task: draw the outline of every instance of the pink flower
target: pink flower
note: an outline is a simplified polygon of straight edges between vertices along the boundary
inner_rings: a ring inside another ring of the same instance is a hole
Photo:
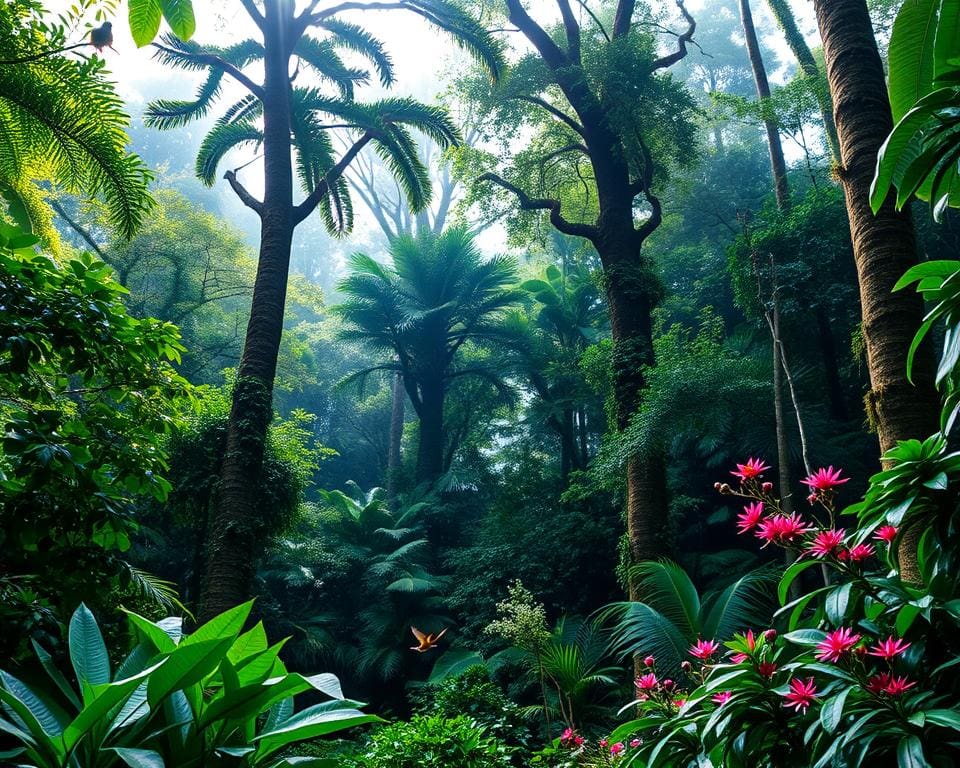
[[[639,747],[642,743],[640,739],[636,738],[630,741],[630,747],[635,748]]]
[[[732,475],[739,478],[743,482],[757,478],[762,476],[763,472],[771,468],[760,459],[750,457],[746,464],[737,464],[737,471],[731,471]]]
[[[740,664],[749,659],[748,655],[744,653],[736,653],[731,656],[731,662],[735,664]]]
[[[583,745],[585,741],[583,736],[577,735],[574,738],[574,742],[575,746],[579,747]]]
[[[800,482],[806,485],[814,492],[824,492],[849,481],[849,478],[841,478],[841,469],[834,470],[832,464],[828,469],[821,468]]]
[[[892,678],[892,674],[885,672],[869,677],[866,683],[866,688],[873,693],[878,695],[883,692],[886,687],[890,682]]]
[[[568,727],[563,732],[560,738],[560,741],[565,743],[571,741],[575,736],[574,732],[572,728]]]
[[[902,639],[891,636],[888,639],[880,641],[873,648],[868,651],[869,655],[876,656],[888,660],[896,657],[903,653],[912,644],[908,642],[904,643]]]
[[[772,642],[776,639],[777,635],[777,631],[771,628],[767,630],[763,633],[764,637],[768,642]]]
[[[796,711],[805,713],[806,711],[816,698],[817,689],[814,682],[814,678],[810,677],[805,682],[796,678],[790,681],[790,690],[785,696],[786,701],[783,705],[788,708],[793,707]]]
[[[848,628],[841,628],[828,634],[824,640],[817,645],[816,657],[822,661],[838,662],[842,656],[852,649],[861,638],[861,634],[855,634]]]
[[[859,562],[875,554],[875,550],[873,544],[858,544],[848,550],[847,554],[851,562]]]
[[[599,746],[602,748],[607,746],[608,744],[608,739],[604,738],[602,738],[599,742]]]
[[[678,698],[673,701],[674,707],[675,705],[678,709],[683,707],[686,703],[686,699]]]
[[[834,553],[835,550],[842,545],[844,538],[845,530],[823,530],[817,533],[809,545],[806,551],[815,557],[826,557]]]
[[[712,698],[713,702],[719,705],[725,704],[733,695],[731,691],[724,691],[714,695]]]
[[[635,685],[638,690],[645,691],[651,690],[657,687],[658,683],[657,676],[653,673],[649,673],[640,677],[635,680]]]
[[[719,650],[719,644],[713,640],[706,641],[699,639],[695,645],[689,649],[689,653],[693,656],[704,661],[708,660],[712,656]]]
[[[900,695],[910,688],[917,684],[914,682],[908,682],[907,678],[903,676],[899,677],[891,677],[883,689],[883,692],[890,696],[898,696]]]
[[[764,677],[769,678],[773,676],[777,669],[776,663],[770,662],[762,662],[757,665],[757,670],[760,675]]]
[[[610,752],[611,756],[615,756],[620,754],[625,750],[625,746],[622,742],[618,742],[610,746]]]
[[[899,531],[897,527],[890,525],[884,525],[875,532],[874,538],[887,544],[891,544],[896,537]]]
[[[744,507],[744,512],[738,515],[738,523],[737,521],[738,534],[743,534],[753,529],[761,521],[764,509],[763,502],[754,502]]]
[[[795,513],[788,515],[777,515],[760,522],[755,535],[764,542],[764,547],[772,543],[783,545],[789,544],[812,530],[811,526],[804,524],[803,520]]]
[[[651,654],[645,658],[643,662],[646,667],[654,667],[655,663],[655,659]]]

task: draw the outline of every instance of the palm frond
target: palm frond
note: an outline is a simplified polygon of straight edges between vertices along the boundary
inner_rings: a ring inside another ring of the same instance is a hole
[[[249,144],[259,145],[263,140],[262,132],[252,124],[245,122],[236,122],[227,124],[217,124],[206,135],[197,154],[196,163],[196,174],[201,181],[208,186],[212,186],[215,181],[219,164],[225,155],[232,149]]]

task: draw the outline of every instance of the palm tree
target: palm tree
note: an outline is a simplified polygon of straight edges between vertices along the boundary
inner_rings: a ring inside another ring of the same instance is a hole
[[[678,564],[668,561],[649,561],[638,564],[631,569],[636,586],[636,600],[607,605],[599,614],[600,621],[612,623],[612,647],[628,656],[654,655],[657,667],[663,676],[677,678],[681,673],[681,662],[690,659],[688,649],[699,639],[731,640],[734,634],[752,628],[764,628],[772,613],[777,570],[761,569],[748,572],[724,589],[701,596],[687,573]]]
[[[48,179],[66,191],[104,199],[111,222],[125,238],[131,238],[149,208],[150,200],[147,190],[151,175],[140,159],[126,150],[129,120],[111,82],[106,77],[104,60],[95,55],[87,59],[73,59],[59,53],[66,47],[64,28],[41,23],[35,4],[19,1],[0,5],[0,193],[10,203],[9,212],[25,229],[34,231],[56,252],[59,243],[44,196],[33,180]]]
[[[581,264],[565,265],[563,270],[554,265],[549,265],[539,277],[525,282],[520,286],[531,294],[535,311],[525,308],[509,312],[503,324],[504,339],[510,350],[510,359],[518,374],[528,381],[538,400],[543,419],[560,440],[561,475],[565,479],[571,471],[585,469],[589,457],[584,402],[589,396],[579,366],[580,358],[587,346],[596,341],[605,316],[600,290],[589,269]]]
[[[827,76],[835,107],[835,117],[841,152],[839,175],[844,191],[859,281],[863,320],[862,327],[871,387],[866,398],[869,421],[878,434],[882,454],[896,447],[899,441],[924,438],[937,430],[939,418],[932,345],[928,342],[918,350],[913,362],[911,382],[905,367],[914,333],[923,321],[923,301],[916,293],[892,290],[902,275],[919,261],[910,213],[897,211],[894,200],[889,198],[873,213],[870,202],[870,190],[878,154],[893,126],[883,67],[865,0],[815,0],[814,7],[824,48]],[[919,579],[915,549],[923,530],[915,529],[904,532],[900,550],[901,572],[906,580]]]
[[[366,105],[353,100],[355,88],[377,76],[384,87],[394,83],[391,61],[381,42],[362,28],[342,19],[343,14],[368,7],[362,0],[319,7],[319,0],[310,0],[298,11],[293,0],[240,0],[260,35],[224,48],[183,41],[168,34],[157,46],[158,58],[169,66],[208,73],[193,101],[159,100],[148,107],[147,122],[159,128],[173,128],[205,116],[221,96],[224,80],[232,80],[246,90],[242,97],[225,108],[201,145],[196,164],[197,175],[208,185],[214,182],[219,164],[230,150],[242,146],[259,146],[263,157],[263,199],[256,199],[239,180],[236,169],[223,175],[243,203],[259,215],[261,226],[260,252],[249,320],[235,387],[218,496],[210,530],[207,570],[200,617],[202,621],[247,598],[254,569],[252,523],[259,514],[251,488],[260,476],[266,430],[272,416],[272,394],[282,330],[292,238],[295,227],[318,208],[327,228],[335,232],[347,232],[352,224],[352,207],[344,171],[368,144],[385,159],[414,210],[422,209],[431,200],[430,177],[418,157],[411,129],[421,132],[445,148],[458,140],[458,133],[443,110],[403,98],[390,98]],[[369,3],[370,7],[407,9],[449,33],[496,76],[500,65],[499,50],[483,27],[454,4],[439,0],[393,0]],[[337,158],[331,132],[346,133],[347,149]],[[345,63],[340,54],[348,50],[369,64],[364,68]],[[305,197],[298,203],[294,200],[295,169]],[[263,71],[262,83],[252,71]]]
[[[498,337],[497,325],[503,310],[518,300],[520,294],[507,288],[516,278],[514,262],[501,256],[484,262],[471,236],[465,229],[451,229],[437,236],[425,232],[395,239],[390,245],[391,266],[382,265],[370,257],[359,253],[350,260],[351,274],[338,286],[348,299],[336,309],[349,324],[342,336],[363,342],[377,351],[388,353],[391,359],[354,374],[360,378],[375,371],[399,371],[407,393],[419,417],[419,436],[416,475],[417,483],[435,480],[444,472],[444,400],[451,382],[470,375],[499,382],[490,368],[476,362],[464,362],[463,350],[465,343],[489,343]]]

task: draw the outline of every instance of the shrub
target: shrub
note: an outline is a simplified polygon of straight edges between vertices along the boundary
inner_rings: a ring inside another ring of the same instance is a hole
[[[7,672],[0,672],[0,728],[17,742],[17,748],[0,756],[32,768],[106,768],[125,764],[134,768],[214,766],[278,766],[295,764],[294,758],[277,756],[290,745],[379,719],[358,711],[358,703],[344,699],[338,680],[328,673],[308,677],[288,672],[277,656],[284,642],[269,646],[261,623],[241,634],[252,605],[248,603],[221,614],[188,635],[182,633],[180,620],[174,617],[155,623],[129,611],[127,615],[135,643],[132,651],[113,672],[104,640],[93,614],[81,603],[69,625],[69,655],[78,685],[72,685],[38,644],[33,645],[49,681],[28,685]],[[327,700],[295,712],[292,697],[305,691],[323,694]]]
[[[414,697],[424,714],[434,714],[449,718],[465,715],[473,719],[490,736],[499,740],[508,747],[525,751],[531,742],[532,735],[520,707],[506,696],[500,687],[491,681],[486,667],[479,665],[470,668],[458,676],[447,679],[437,684],[424,687]]]
[[[357,768],[422,768],[429,766],[448,768],[493,768],[510,765],[510,749],[487,734],[486,730],[466,715],[449,718],[438,715],[414,715],[409,722],[397,722],[375,732],[365,752],[355,758],[353,765]]]

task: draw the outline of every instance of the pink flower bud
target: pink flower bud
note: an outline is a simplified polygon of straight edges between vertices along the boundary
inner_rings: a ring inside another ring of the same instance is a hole
[[[655,660],[653,656],[648,656],[642,661],[646,667],[653,667],[655,664]]]
[[[682,671],[686,672],[690,672],[692,669],[692,664],[688,661],[683,661],[680,666],[681,666]]]
[[[768,481],[767,482],[763,482],[761,487],[763,493],[770,493],[773,489],[773,483]]]
[[[663,681],[663,688],[668,691],[672,690],[676,684],[671,679],[667,679]]]
[[[818,497],[816,493],[812,493],[807,497],[807,501],[812,505],[816,502]]]
[[[764,637],[768,642],[772,642],[776,639],[778,632],[774,629],[769,629],[764,632]]]

